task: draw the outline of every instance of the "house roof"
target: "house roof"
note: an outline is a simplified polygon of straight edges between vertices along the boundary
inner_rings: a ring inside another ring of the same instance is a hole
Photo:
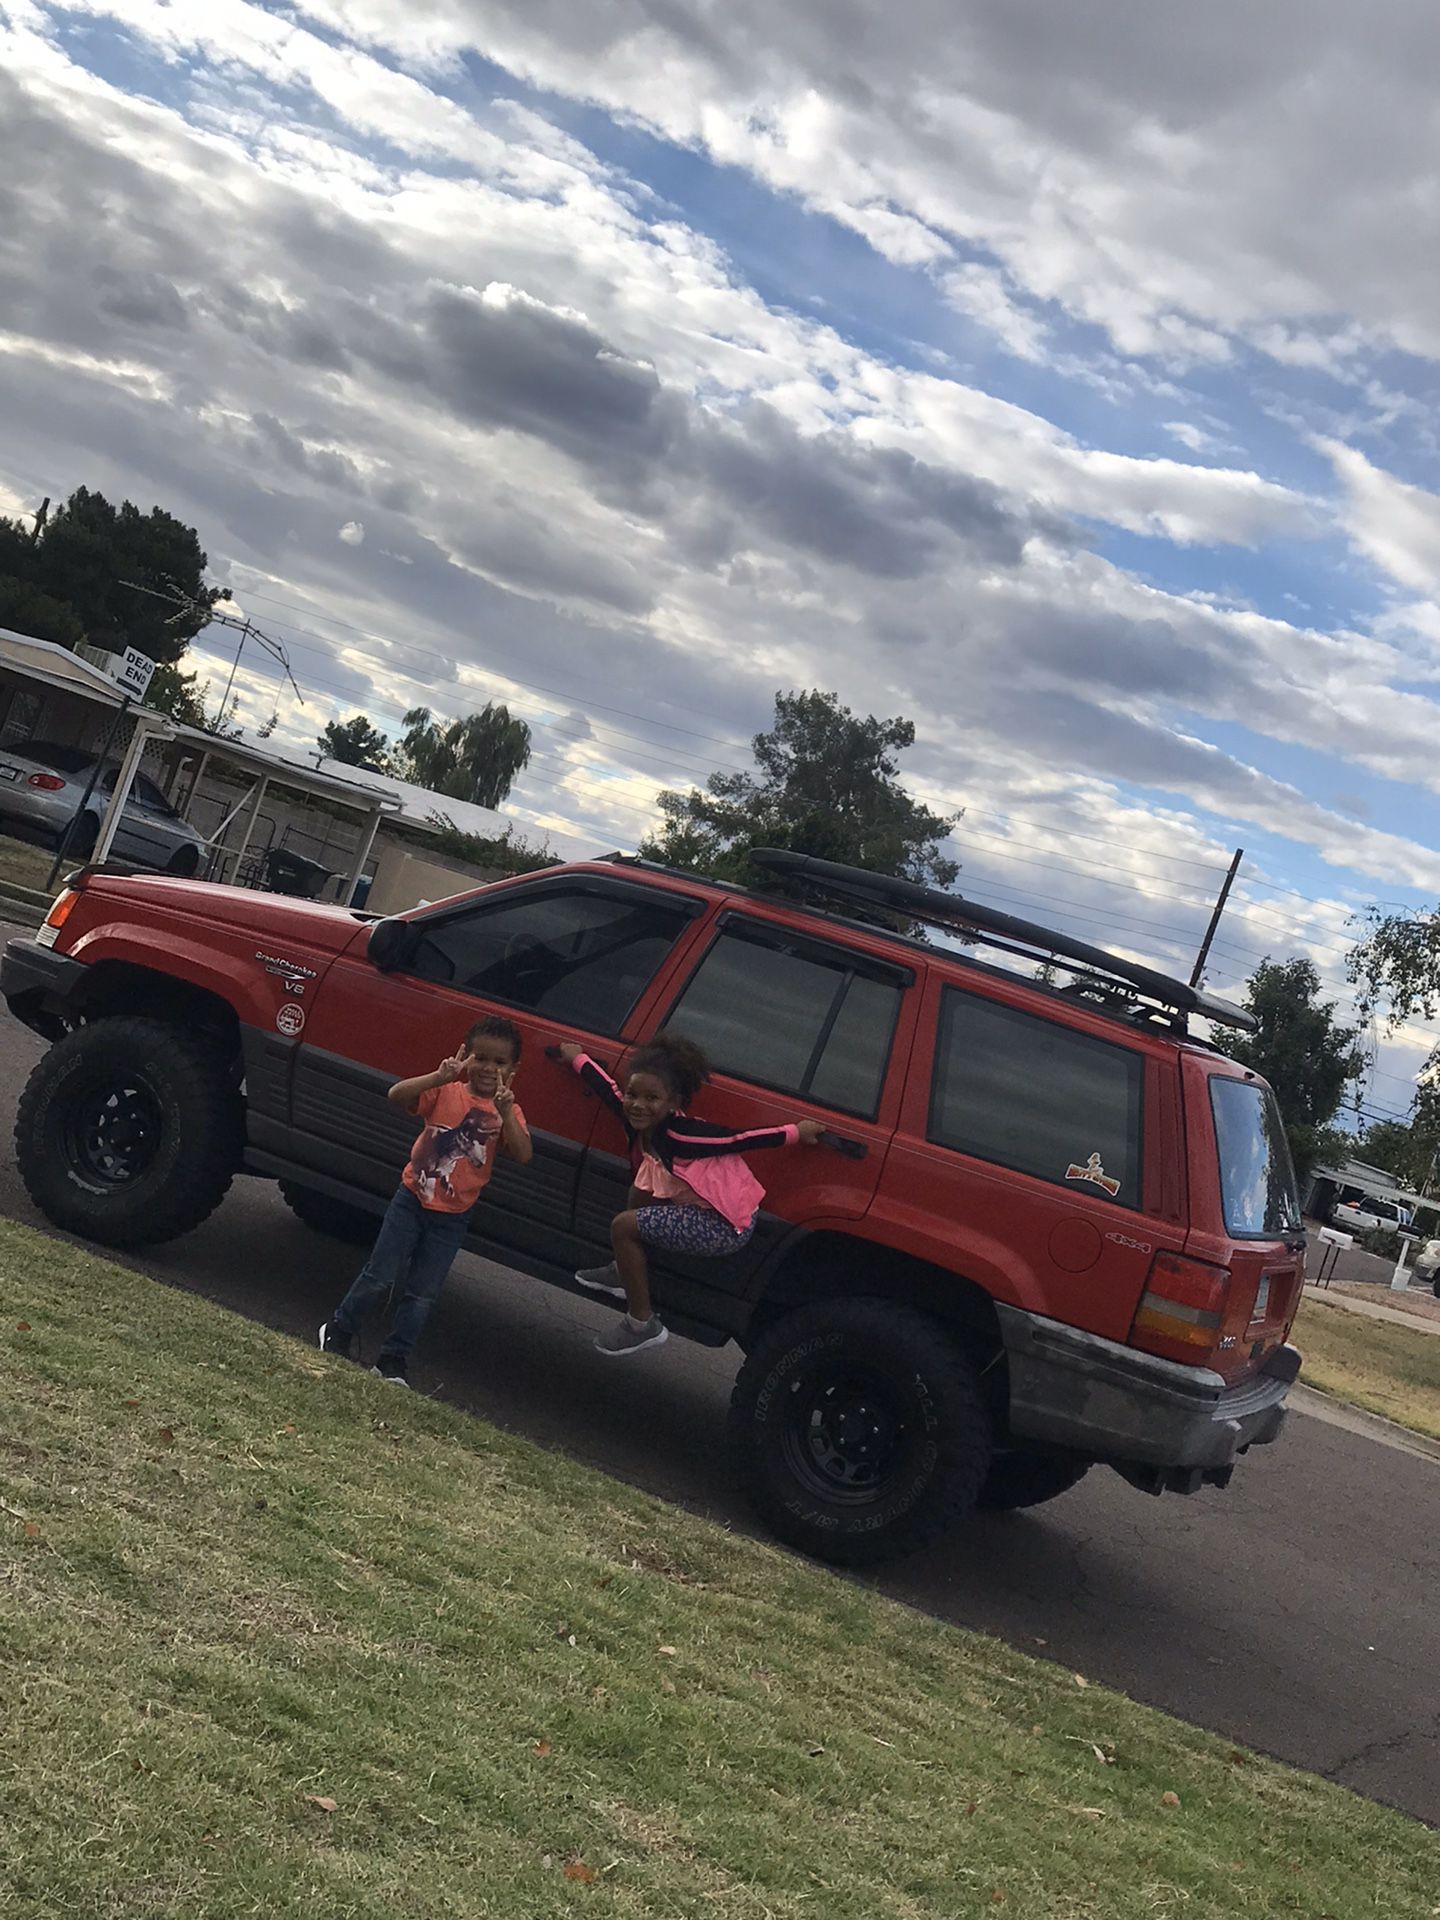
[[[535,829],[499,811],[456,799],[382,774],[330,760],[319,762],[324,771],[339,773],[358,784],[369,784],[399,797],[398,823],[418,830],[432,828],[437,814],[449,820],[462,832],[493,839],[511,832],[540,833],[558,856],[567,859],[592,859],[613,847],[613,840],[545,828]]]
[[[1311,1178],[1330,1180],[1343,1187],[1355,1188],[1368,1196],[1385,1199],[1413,1211],[1418,1208],[1440,1209],[1440,1196],[1428,1198],[1401,1188],[1395,1184],[1393,1176],[1382,1170],[1357,1161],[1348,1161],[1338,1168],[1315,1168]]]

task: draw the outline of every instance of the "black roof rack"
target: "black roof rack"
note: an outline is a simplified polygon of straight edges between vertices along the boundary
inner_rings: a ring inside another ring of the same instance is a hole
[[[955,932],[1028,959],[1060,965],[1070,972],[1124,985],[1158,1007],[1183,1017],[1196,1014],[1241,1031],[1254,1031],[1257,1023],[1251,1014],[1196,987],[1062,933],[922,884],[785,850],[752,848],[749,859],[759,868],[842,901],[889,910],[908,919]]]

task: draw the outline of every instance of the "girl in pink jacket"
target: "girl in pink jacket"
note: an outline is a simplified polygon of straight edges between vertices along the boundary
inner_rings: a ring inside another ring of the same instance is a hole
[[[825,1131],[819,1122],[808,1119],[773,1128],[738,1132],[691,1117],[684,1110],[709,1075],[709,1065],[698,1045],[663,1032],[633,1054],[623,1092],[605,1070],[575,1043],[562,1043],[558,1053],[624,1123],[630,1148],[633,1176],[626,1209],[612,1223],[613,1264],[576,1272],[581,1286],[626,1299],[627,1313],[613,1332],[596,1339],[597,1350],[615,1358],[664,1343],[669,1332],[651,1307],[646,1246],[668,1252],[712,1257],[736,1252],[749,1241],[763,1189],[740,1156],[748,1150],[817,1144]]]

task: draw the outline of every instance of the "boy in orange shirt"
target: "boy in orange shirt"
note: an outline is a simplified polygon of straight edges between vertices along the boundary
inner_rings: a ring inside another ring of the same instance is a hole
[[[491,1015],[473,1024],[458,1052],[432,1072],[399,1081],[389,1091],[389,1099],[425,1121],[365,1267],[318,1336],[323,1350],[351,1358],[354,1339],[369,1308],[383,1295],[404,1289],[373,1372],[396,1385],[407,1385],[407,1363],[465,1237],[471,1212],[490,1178],[497,1150],[524,1165],[530,1161],[534,1147],[512,1089],[522,1039],[513,1022]]]

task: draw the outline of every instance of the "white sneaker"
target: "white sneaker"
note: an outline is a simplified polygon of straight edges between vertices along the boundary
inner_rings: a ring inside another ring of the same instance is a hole
[[[588,1269],[576,1270],[574,1277],[579,1284],[590,1291],[623,1300],[626,1296],[624,1286],[619,1283],[618,1268],[613,1261],[606,1265]]]
[[[669,1337],[668,1329],[655,1314],[641,1328],[634,1327],[628,1314],[621,1317],[617,1326],[593,1342],[597,1351],[609,1357],[625,1357],[664,1343]]]

